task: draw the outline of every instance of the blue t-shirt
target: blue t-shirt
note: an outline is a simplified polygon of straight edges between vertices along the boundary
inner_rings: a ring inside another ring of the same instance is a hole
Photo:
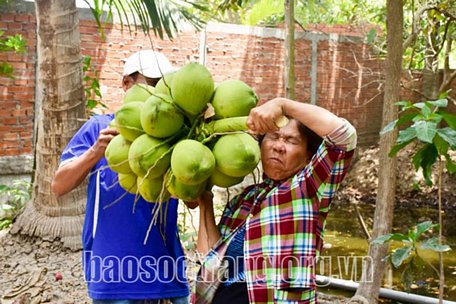
[[[108,168],[106,159],[102,158],[90,172],[88,186],[86,211],[82,234],[83,250],[83,265],[88,288],[89,296],[94,299],[155,299],[180,297],[189,295],[189,289],[185,274],[185,259],[178,235],[177,224],[177,200],[173,199],[162,206],[162,214],[166,213],[166,221],[163,219],[153,226],[145,244],[146,234],[152,219],[152,212],[157,203],[150,203],[139,197],[134,208],[135,195],[128,193],[119,186],[117,174]],[[107,127],[113,118],[112,114],[95,116],[85,123],[68,144],[61,157],[61,165],[81,155],[95,143],[101,130]],[[109,208],[105,206],[119,200]]]

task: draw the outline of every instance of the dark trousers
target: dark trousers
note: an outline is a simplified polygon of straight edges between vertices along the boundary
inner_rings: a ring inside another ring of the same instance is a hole
[[[223,284],[218,288],[214,298],[212,304],[248,304],[249,302],[247,288],[247,286],[245,282],[232,283],[232,284],[228,286],[224,286]]]

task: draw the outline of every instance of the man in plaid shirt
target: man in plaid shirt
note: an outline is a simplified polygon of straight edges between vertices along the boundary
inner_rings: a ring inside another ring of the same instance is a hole
[[[356,130],[349,122],[320,107],[283,98],[277,98],[251,110],[247,124],[251,131],[261,135],[261,157],[264,173],[263,183],[249,187],[227,204],[218,227],[215,222],[211,195],[207,193],[198,200],[200,208],[200,222],[197,247],[200,252],[207,255],[203,262],[194,297],[195,303],[317,303],[314,267],[322,246],[325,222],[332,199],[347,171],[356,146]],[[274,123],[284,115],[290,119],[286,125],[280,128]],[[227,262],[219,267],[220,261]],[[217,278],[214,274],[218,274],[223,280]]]

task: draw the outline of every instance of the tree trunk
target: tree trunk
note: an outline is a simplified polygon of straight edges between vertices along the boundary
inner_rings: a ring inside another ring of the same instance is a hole
[[[37,34],[37,74],[34,135],[35,139],[34,151],[35,157],[35,167],[32,200],[27,203],[24,211],[13,225],[12,232],[38,236],[49,239],[60,238],[67,247],[78,248],[81,244],[81,230],[85,207],[85,186],[79,187],[60,199],[56,199],[51,192],[51,183],[54,173],[58,166],[61,152],[69,140],[79,128],[84,119],[85,111],[84,96],[82,82],[82,70],[80,48],[79,21],[78,12],[74,0],[36,0]]]
[[[400,83],[402,67],[402,57],[403,9],[403,5],[402,1],[392,0],[387,0],[387,48],[386,69],[385,73],[386,77],[384,99],[382,127],[396,119],[398,115],[397,107],[393,104],[400,99]],[[391,231],[393,216],[395,195],[396,177],[396,158],[389,158],[388,153],[394,145],[397,134],[397,128],[393,131],[381,136],[379,150],[379,165],[378,188],[374,218],[374,225],[372,235],[372,240]],[[375,245],[369,244],[369,255],[372,259],[372,263],[368,264],[363,270],[362,280],[354,298],[365,298],[370,303],[377,303],[378,296],[384,274],[385,262],[381,260],[386,256],[388,249],[388,245]]]
[[[285,42],[285,94],[287,98],[295,100],[295,42],[294,7],[294,0],[285,0],[285,24],[286,28],[285,33],[286,33]]]

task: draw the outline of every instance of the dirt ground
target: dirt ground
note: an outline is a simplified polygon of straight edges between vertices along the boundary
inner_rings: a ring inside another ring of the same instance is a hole
[[[63,248],[58,241],[50,241],[18,235],[12,235],[5,231],[0,231],[0,287],[1,303],[90,303],[82,273],[81,260],[81,252]],[[368,204],[375,203],[375,195],[377,183],[378,149],[374,148],[359,149],[353,166],[336,198],[335,203],[343,203],[355,201]],[[415,172],[407,160],[411,152],[405,152],[400,154],[398,163],[399,181],[397,192],[397,204],[420,205],[425,204],[436,205],[436,189],[425,187],[421,176]],[[454,190],[456,185],[456,179],[445,175],[444,202],[446,208],[453,208],[456,203]],[[320,303],[346,303],[344,298],[320,294]]]

